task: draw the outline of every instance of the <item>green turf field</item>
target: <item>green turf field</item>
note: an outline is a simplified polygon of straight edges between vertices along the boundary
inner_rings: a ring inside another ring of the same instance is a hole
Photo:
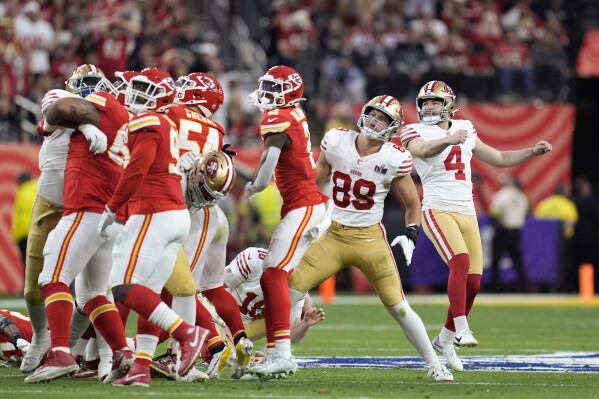
[[[317,357],[323,364],[353,362],[348,357],[383,357],[384,361],[394,361],[396,366],[391,368],[319,367],[301,367],[297,374],[284,380],[262,382],[222,380],[190,384],[155,379],[150,388],[119,388],[105,385],[93,380],[60,379],[46,384],[25,384],[18,368],[0,368],[0,381],[10,398],[129,398],[134,397],[187,398],[434,398],[599,398],[599,346],[597,339],[599,331],[599,303],[557,299],[520,298],[511,301],[481,296],[480,302],[468,320],[479,342],[479,348],[461,350],[458,354],[462,357],[467,371],[454,373],[455,381],[451,383],[435,383],[429,380],[421,366],[415,352],[384,308],[368,297],[354,297],[352,301],[365,303],[324,305],[327,315],[324,322],[314,327],[293,352],[300,361]],[[445,315],[446,307],[436,303],[444,301],[415,297],[408,297],[423,320],[431,338],[437,334]],[[522,372],[513,370],[526,368],[530,360],[537,368],[545,364],[559,368],[578,356],[578,351],[588,357],[589,365],[585,365],[586,357],[576,372]],[[133,335],[134,323],[129,322],[129,336]],[[522,364],[509,362],[515,359],[525,359]],[[561,353],[557,361],[551,356]],[[490,358],[489,364],[480,360]]]

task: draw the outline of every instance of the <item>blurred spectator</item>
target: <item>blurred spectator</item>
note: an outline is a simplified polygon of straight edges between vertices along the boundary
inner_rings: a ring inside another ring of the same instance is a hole
[[[283,202],[274,180],[263,191],[254,195],[247,206],[242,206],[240,210],[241,215],[238,230],[238,234],[235,235],[236,239],[244,243],[249,246],[266,247],[270,240],[275,229],[280,221],[280,214]]]
[[[561,221],[563,226],[563,238],[561,242],[559,253],[558,282],[560,292],[574,292],[578,273],[577,274],[578,267],[575,263],[573,247],[573,236],[579,217],[575,203],[569,198],[568,187],[562,183],[556,188],[555,193],[539,202],[534,212],[534,216],[540,219],[551,219]]]
[[[518,291],[526,290],[528,283],[526,272],[523,262],[521,250],[521,232],[530,209],[530,203],[528,198],[522,190],[521,183],[514,177],[503,173],[500,177],[501,187],[494,195],[491,202],[490,216],[492,217],[495,232],[493,240],[493,253],[491,266],[492,276],[490,289],[502,291],[500,273],[500,262],[505,254],[509,256],[517,273],[516,287]]]
[[[356,130],[356,119],[354,116],[351,104],[346,102],[341,102],[333,105],[333,113],[332,118],[327,121],[324,129],[324,133],[325,133],[334,128],[344,128],[350,130]]]
[[[28,171],[23,171],[18,177],[17,181],[18,185],[15,197],[15,203],[13,216],[12,235],[14,242],[19,246],[23,267],[25,264],[28,232],[30,227],[32,210],[36,195],[36,188],[37,182]]]
[[[505,101],[507,96],[511,95],[514,88],[514,82],[517,75],[522,80],[524,92],[527,96],[533,96],[535,88],[535,76],[532,64],[531,52],[529,46],[519,38],[515,29],[509,29],[506,33],[504,40],[498,44],[494,51],[493,60],[497,70],[497,75],[499,82],[500,101]]]
[[[431,60],[425,51],[418,31],[414,29],[408,29],[406,42],[399,45],[392,55],[393,65],[398,73],[398,86],[403,90],[399,94],[401,99],[409,99],[413,101],[422,82],[428,81],[428,73],[431,69]]]
[[[39,3],[34,0],[30,0],[23,8],[20,13],[15,17],[14,24],[15,34],[16,38],[23,42],[25,46],[30,52],[29,63],[29,67],[35,78],[48,73],[50,69],[50,52],[53,50],[55,37],[54,29],[49,22],[41,18],[40,13],[41,8]]]
[[[531,8],[532,0],[518,0],[515,5],[502,15],[501,20],[503,26],[506,30],[515,32],[520,41],[529,42],[535,37],[537,28],[541,26],[542,22],[538,15],[535,14]]]
[[[555,101],[559,94],[562,84],[567,81],[569,73],[567,65],[567,55],[563,46],[550,31],[543,31],[535,41],[532,48],[532,59],[537,79],[538,95],[543,101]]]
[[[575,255],[575,266],[577,267],[584,263],[589,263],[594,264],[597,272],[597,256],[599,225],[599,202],[597,198],[594,194],[592,185],[589,179],[585,177],[577,177],[574,182],[574,193],[572,199],[576,207],[579,217],[575,227],[573,239],[573,251]]]
[[[11,102],[9,96],[6,94],[0,94],[0,141],[20,141],[21,139],[19,120],[16,116],[14,106]]]

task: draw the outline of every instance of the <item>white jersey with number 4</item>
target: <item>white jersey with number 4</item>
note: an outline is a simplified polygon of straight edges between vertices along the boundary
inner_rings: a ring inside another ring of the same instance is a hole
[[[408,175],[412,172],[412,157],[409,151],[390,142],[385,142],[377,153],[362,157],[357,152],[356,143],[359,133],[343,129],[332,129],[326,134],[321,143],[321,156],[325,156],[328,163],[332,168],[331,173],[332,199],[335,206],[332,215],[332,220],[341,224],[354,227],[364,227],[373,225],[381,222],[384,209],[384,201],[389,191],[392,181],[397,177]]]
[[[239,254],[225,269],[225,283],[229,292],[231,293],[238,303],[243,323],[247,324],[256,318],[263,317],[264,305],[264,298],[262,289],[260,284],[260,280],[263,273],[263,263],[268,253],[267,249],[250,247]],[[301,313],[304,303],[303,298],[297,305]]]
[[[423,197],[422,210],[433,209],[470,215],[475,215],[472,191],[471,168],[471,162],[476,141],[477,133],[472,124],[469,120],[452,120],[450,129],[444,130],[436,125],[412,124],[405,126],[402,130],[400,136],[403,145],[407,146],[409,141],[416,138],[421,138],[427,141],[441,139],[459,130],[464,130],[468,131],[468,137],[464,144],[449,146],[437,156],[429,158],[414,158],[414,166],[421,179],[423,187]]]

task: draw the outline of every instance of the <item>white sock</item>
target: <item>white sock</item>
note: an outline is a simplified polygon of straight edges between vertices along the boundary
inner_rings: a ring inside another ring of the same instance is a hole
[[[172,297],[172,310],[180,316],[187,323],[191,325],[195,325],[196,317],[196,305],[195,296],[187,296],[183,297]]]
[[[398,304],[394,306],[386,308],[393,318],[397,321],[406,337],[423,358],[427,365],[440,363],[430,341],[423,323],[421,319],[411,308],[405,299]]]
[[[111,362],[113,353],[109,345],[104,339],[98,331],[96,331],[96,341],[98,348],[98,352],[100,356],[101,361],[107,361]]]
[[[136,338],[137,338],[137,343],[136,352],[135,356],[138,357],[147,359],[152,360],[158,343],[158,337],[153,335],[143,334],[138,334]]]
[[[165,304],[161,302],[155,309],[147,320],[159,326],[170,334],[183,322],[182,318]],[[138,344],[139,347],[139,341]]]
[[[83,358],[86,352],[86,347],[88,343],[88,340],[80,339],[78,339],[75,344],[71,346],[71,354],[76,358],[80,356]]]
[[[290,339],[276,339],[275,342],[275,349],[278,354],[282,357],[286,359],[290,359],[291,358]]]
[[[43,301],[41,303],[35,304],[26,302],[26,306],[28,314],[36,341],[42,340],[50,338],[46,313],[45,305]]]
[[[468,324],[467,317],[465,316],[461,316],[457,317],[454,317],[454,322],[456,330],[456,332],[458,332],[462,330],[469,330],[469,326]]]
[[[301,315],[297,305],[304,295],[302,292],[292,288],[289,288],[290,302],[291,305],[290,310],[290,325],[292,326],[297,318],[297,317]]]
[[[85,355],[85,360],[88,361],[92,361],[98,358],[99,356],[99,352],[98,343],[96,338],[90,338],[87,343]]]
[[[445,327],[443,327],[439,335],[439,341],[440,345],[445,346],[453,345],[453,339],[455,336],[455,332],[450,330]]]

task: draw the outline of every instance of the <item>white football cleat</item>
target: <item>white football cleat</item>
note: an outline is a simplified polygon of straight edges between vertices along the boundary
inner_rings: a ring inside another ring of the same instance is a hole
[[[179,375],[175,373],[176,377],[175,376],[176,381],[191,382],[202,382],[208,380],[209,378],[208,374],[205,373],[198,369],[194,367],[193,366],[185,376],[179,376]]]
[[[256,374],[262,377],[267,376],[271,376],[274,378],[284,378],[289,375],[293,375],[298,369],[298,365],[293,356],[288,359],[281,356],[278,352],[274,352],[274,354],[266,357],[265,361],[261,363],[253,365],[248,371],[249,373]]]
[[[476,347],[478,344],[478,342],[473,335],[473,332],[467,329],[458,331],[454,338],[454,345],[457,347]]]
[[[224,346],[226,347],[220,352],[214,355],[213,356],[207,370],[207,373],[211,379],[218,379],[223,371],[227,365],[230,357],[235,358],[231,350],[228,346]]]
[[[437,335],[432,342],[433,348],[438,352],[443,355],[447,362],[447,366],[452,369],[458,371],[463,371],[464,369],[463,365],[461,361],[457,355],[453,344],[446,346],[442,346],[439,342],[439,338]]]
[[[42,337],[34,335],[28,350],[24,356],[21,363],[20,368],[21,373],[29,373],[35,370],[41,363],[43,357],[50,348],[50,337],[49,332]]]
[[[453,381],[454,379],[452,374],[444,365],[440,364],[436,364],[432,365],[427,365],[426,367],[428,371],[427,373],[429,377],[435,381],[440,382],[446,382]]]

